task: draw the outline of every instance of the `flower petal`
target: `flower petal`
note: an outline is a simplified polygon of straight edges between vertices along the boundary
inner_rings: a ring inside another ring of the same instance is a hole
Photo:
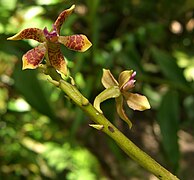
[[[18,40],[27,39],[31,39],[35,40],[39,42],[44,42],[45,40],[44,34],[42,30],[38,28],[28,28],[26,29],[25,29],[21,31],[15,35],[11,37],[7,38],[7,40]]]
[[[65,75],[67,74],[67,65],[63,55],[60,50],[60,44],[53,43],[49,43],[48,46],[48,56],[51,66],[52,66],[57,70]]]
[[[58,38],[58,42],[60,42],[60,43],[65,45],[68,48],[72,50],[79,51],[79,52],[83,52],[90,48],[92,44],[85,35],[73,35],[71,36],[59,36]]]
[[[44,45],[42,44],[38,46],[33,49],[29,50],[26,54],[24,54],[22,58],[23,64],[22,70],[23,68],[23,70],[26,69],[34,69],[38,67],[38,66],[42,61],[45,55],[46,51],[46,49]]]
[[[101,103],[106,100],[112,98],[116,98],[121,95],[120,91],[118,87],[119,86],[111,86],[111,87],[106,89],[97,96],[94,101],[94,106],[101,114],[102,112],[100,108],[100,103]]]
[[[75,7],[75,5],[72,5],[69,9],[65,10],[59,15],[54,24],[54,26],[55,26],[58,33],[59,35],[61,27],[66,18],[71,14]]]
[[[131,122],[125,113],[124,109],[123,108],[123,96],[120,96],[114,100],[116,100],[116,106],[117,112],[120,118],[124,120],[129,126],[130,129],[132,127],[132,123]]]
[[[134,110],[145,111],[143,110],[149,109],[151,108],[148,100],[145,96],[138,94],[131,93],[127,92],[124,92],[123,94],[127,102],[128,106]]]
[[[116,80],[113,76],[111,72],[109,72],[111,71],[107,69],[103,69],[103,75],[101,81],[104,87],[106,88],[110,88],[112,86],[118,86],[118,82]]]
[[[119,76],[119,79],[118,80],[120,89],[122,89],[123,86],[129,81],[131,76],[133,72],[133,70],[126,70],[122,72],[121,72]]]

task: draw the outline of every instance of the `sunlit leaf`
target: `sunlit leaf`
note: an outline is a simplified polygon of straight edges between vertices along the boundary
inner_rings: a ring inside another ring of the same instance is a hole
[[[10,100],[8,103],[8,109],[14,111],[19,112],[23,112],[31,110],[30,109],[30,107],[28,103],[23,99],[22,98],[18,98],[18,99],[15,100],[15,99]]]

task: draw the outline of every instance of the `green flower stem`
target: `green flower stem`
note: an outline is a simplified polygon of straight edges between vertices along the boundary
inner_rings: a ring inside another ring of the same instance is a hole
[[[67,82],[63,80],[59,80],[60,78],[61,77],[57,75],[57,72],[52,71],[48,71],[48,74],[55,80],[51,80],[52,83],[57,86],[64,92],[65,92],[68,97],[87,114],[96,124],[96,126],[92,125],[91,126],[105,133],[111,137],[125,153],[135,161],[138,163],[147,170],[154,174],[157,177],[162,180],[178,180],[178,178],[172,174],[153,159],[151,157],[141,150],[131,141],[114,126],[109,120],[104,117],[104,115],[97,111],[82,94],[78,91],[76,87]]]

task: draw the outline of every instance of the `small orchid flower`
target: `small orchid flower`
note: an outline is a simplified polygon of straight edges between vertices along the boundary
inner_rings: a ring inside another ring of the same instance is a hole
[[[60,30],[63,23],[70,14],[71,14],[75,7],[75,5],[73,5],[68,9],[63,11],[58,17],[54,23],[53,26],[52,30],[49,32],[46,27],[43,30],[38,28],[29,28],[25,29],[13,36],[8,38],[8,40],[13,40],[32,39],[37,41],[41,43],[41,44],[33,49],[30,50],[25,54],[22,56],[23,65],[22,69],[34,69],[38,67],[45,57],[46,59],[46,63],[48,66],[52,66],[61,73],[65,75],[67,74],[67,67],[66,62],[63,55],[62,54],[60,48],[60,44],[66,45],[65,46],[70,49],[77,51],[82,52],[86,51],[92,45],[85,35],[79,34],[81,35],[62,36],[58,35],[60,34]]]
[[[132,127],[132,123],[131,122],[126,115],[124,110],[123,108],[123,104],[124,100],[125,100],[127,104],[131,109],[136,110],[142,111],[148,109],[150,109],[150,105],[146,97],[142,95],[129,92],[129,90],[133,89],[135,85],[136,80],[134,80],[135,76],[136,76],[136,72],[132,70],[127,70],[120,73],[118,81],[114,78],[110,71],[111,70],[103,69],[103,75],[101,81],[103,85],[106,89],[97,96],[94,101],[94,106],[101,114],[102,112],[100,108],[100,103],[110,98],[115,98],[116,102],[116,106],[117,112],[121,119],[122,119],[127,122],[130,128]]]

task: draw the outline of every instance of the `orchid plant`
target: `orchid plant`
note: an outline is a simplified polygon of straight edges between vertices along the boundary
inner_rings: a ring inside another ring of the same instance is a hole
[[[148,99],[142,95],[130,92],[135,86],[135,79],[136,72],[132,70],[128,70],[121,72],[117,82],[109,70],[103,69],[102,84],[106,89],[97,96],[94,102],[94,106],[80,93],[74,84],[73,78],[68,75],[67,63],[60,49],[60,44],[64,45],[68,48],[76,51],[83,52],[90,48],[92,44],[85,35],[79,35],[61,36],[60,31],[62,24],[75,8],[74,4],[68,9],[63,11],[58,17],[54,23],[50,32],[46,27],[43,30],[38,28],[29,28],[25,29],[13,36],[8,38],[8,40],[12,40],[33,39],[41,44],[30,50],[22,56],[23,65],[22,69],[34,69],[44,66],[45,72],[47,74],[53,79],[48,80],[59,88],[78,106],[96,123],[94,124],[90,124],[90,126],[102,131],[111,137],[129,157],[133,159],[146,169],[156,175],[159,179],[172,180],[176,180],[178,179],[149,156],[142,151],[124,135],[104,116],[102,111],[100,108],[100,103],[110,98],[115,98],[116,102],[116,107],[118,115],[125,121],[126,121],[131,129],[132,123],[128,118],[123,108],[124,99],[128,106],[134,110],[138,110],[142,111],[151,108]],[[70,77],[71,81],[69,84],[68,78],[62,79],[61,75],[65,75],[66,77]],[[44,65],[40,64],[45,60]],[[47,70],[52,68],[52,71]]]
[[[8,38],[8,40],[13,40],[32,39],[39,42],[41,44],[33,49],[28,51],[27,53],[23,55],[22,59],[23,63],[23,68],[21,69],[34,69],[38,67],[45,57],[46,59],[46,64],[47,66],[51,66],[53,67],[61,73],[65,75],[67,75],[67,64],[62,53],[61,54],[60,45],[61,44],[65,45],[68,48],[76,51],[83,52],[85,51],[92,45],[85,35],[60,36],[60,30],[63,23],[70,14],[71,14],[75,7],[75,5],[73,5],[68,9],[63,11],[58,17],[54,23],[50,33],[45,26],[44,30],[37,28],[28,28],[23,30],[17,34],[13,36]]]

